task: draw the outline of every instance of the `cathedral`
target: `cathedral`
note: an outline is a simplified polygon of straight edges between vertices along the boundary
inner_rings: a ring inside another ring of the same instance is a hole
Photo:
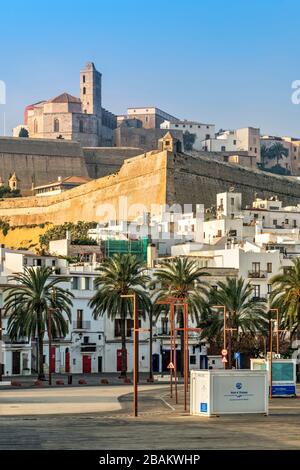
[[[58,139],[72,140],[80,142],[81,146],[88,147],[111,146],[113,138],[113,129],[117,127],[116,116],[102,108],[102,77],[101,73],[97,71],[93,63],[87,63],[85,69],[80,72],[80,98],[75,97],[65,92],[54,98],[46,101],[41,101],[37,103],[27,106],[25,110],[25,124],[17,126],[14,130],[14,137],[20,137],[20,128],[26,128],[29,138]]]

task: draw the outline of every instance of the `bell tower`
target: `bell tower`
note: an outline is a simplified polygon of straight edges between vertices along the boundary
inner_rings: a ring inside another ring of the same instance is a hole
[[[101,121],[102,97],[101,99],[102,92],[101,87],[102,89],[102,74],[95,69],[94,63],[90,62],[86,64],[85,69],[80,72],[80,97],[82,104],[82,112],[88,114],[95,114]]]

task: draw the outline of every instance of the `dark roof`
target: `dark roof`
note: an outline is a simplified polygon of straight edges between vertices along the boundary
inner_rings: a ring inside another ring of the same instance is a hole
[[[81,100],[78,98],[71,95],[67,93],[62,93],[62,94],[56,97],[51,100],[49,100],[49,102],[54,103],[81,103]]]

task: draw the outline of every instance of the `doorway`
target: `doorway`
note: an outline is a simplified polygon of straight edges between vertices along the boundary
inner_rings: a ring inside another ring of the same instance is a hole
[[[91,356],[87,355],[83,355],[83,373],[87,374],[91,373]]]
[[[20,373],[20,361],[21,355],[20,351],[13,351],[12,354],[12,374],[15,375],[19,375]]]

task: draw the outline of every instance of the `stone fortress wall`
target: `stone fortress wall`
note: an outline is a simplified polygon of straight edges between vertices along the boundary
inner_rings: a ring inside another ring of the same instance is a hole
[[[115,167],[113,173],[90,182],[56,196],[38,198],[34,197],[20,198],[12,200],[7,199],[0,201],[0,218],[8,220],[11,225],[39,224],[47,222],[58,224],[68,221],[75,222],[79,220],[94,221],[109,221],[113,216],[104,212],[105,204],[112,204],[118,217],[119,199],[120,195],[126,197],[129,206],[139,203],[143,204],[149,212],[152,204],[174,204],[204,203],[207,208],[215,203],[216,194],[221,191],[225,191],[232,187],[243,194],[243,205],[251,204],[256,195],[260,197],[268,197],[276,195],[286,204],[293,205],[300,203],[300,183],[295,179],[282,177],[269,174],[256,170],[251,170],[235,165],[216,161],[206,157],[196,157],[165,151],[155,151],[123,160],[126,157],[116,150],[115,159]],[[100,166],[101,157],[96,149],[88,151],[90,160],[94,157]],[[106,161],[103,172],[110,171],[113,167],[108,164],[108,157],[103,157],[102,161]],[[49,167],[52,158],[46,157],[41,160],[47,163],[51,175],[54,169]],[[133,219],[138,213],[138,208],[129,215],[129,219]],[[119,172],[116,168],[121,165]],[[42,166],[39,171],[44,171]]]

